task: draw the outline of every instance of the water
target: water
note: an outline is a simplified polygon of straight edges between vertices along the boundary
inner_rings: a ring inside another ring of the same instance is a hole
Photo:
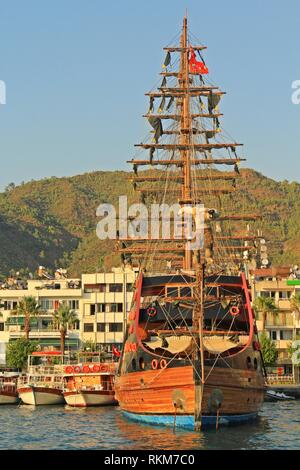
[[[82,409],[75,409],[61,406],[35,407],[23,405],[19,407],[15,406],[0,406],[0,428],[1,432],[0,449],[21,449],[25,450],[40,449],[103,449],[107,450],[118,449],[129,450],[138,449],[163,450],[227,449],[300,449],[300,401],[290,402],[265,403],[257,421],[250,424],[227,428],[220,428],[218,432],[211,430],[200,433],[196,433],[177,430],[175,435],[167,428],[142,425],[129,421],[123,417],[118,407],[105,407]]]

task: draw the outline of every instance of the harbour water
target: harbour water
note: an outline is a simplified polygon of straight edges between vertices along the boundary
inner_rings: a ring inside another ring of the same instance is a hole
[[[83,409],[77,409],[59,406],[32,407],[23,405],[19,406],[0,406],[0,426],[1,432],[0,449],[6,449],[33,450],[38,449],[77,450],[110,450],[114,449],[131,450],[173,450],[230,449],[300,449],[300,401],[288,402],[265,403],[257,421],[250,424],[227,428],[220,428],[218,432],[211,430],[200,433],[188,432],[177,430],[174,436],[172,429],[137,424],[124,418],[118,407],[103,407]]]

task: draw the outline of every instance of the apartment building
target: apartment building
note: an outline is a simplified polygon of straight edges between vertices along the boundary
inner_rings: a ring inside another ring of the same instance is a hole
[[[299,381],[299,368],[293,367],[291,359],[288,350],[291,343],[300,333],[300,322],[297,314],[291,309],[290,300],[295,293],[300,292],[300,279],[293,273],[289,267],[274,267],[272,268],[266,268],[256,269],[252,274],[252,296],[253,300],[258,296],[267,296],[272,298],[279,311],[277,315],[272,314],[268,314],[266,320],[265,329],[271,338],[275,343],[278,355],[276,367],[278,374],[289,376],[295,378]],[[256,314],[258,331],[262,331],[262,321],[261,314]]]
[[[83,342],[90,341],[96,344],[99,349],[111,351],[112,346],[121,347],[123,338],[126,316],[131,304],[133,286],[136,274],[132,269],[124,270],[120,268],[115,268],[109,273],[83,274],[80,279],[43,279],[23,281],[15,279],[11,279],[0,288],[0,363],[5,363],[5,353],[8,342],[24,336],[24,317],[16,315],[15,311],[19,301],[26,296],[34,296],[41,307],[41,313],[35,318],[31,319],[30,339],[37,340],[43,349],[60,349],[60,333],[53,321],[53,314],[62,302],[66,302],[77,315],[78,319],[74,326],[67,332],[66,341],[66,349],[70,350],[78,348]]]
[[[130,269],[126,270],[116,269],[112,272],[108,273],[82,274],[82,297],[80,303],[80,317],[81,321],[80,334],[81,341],[91,341],[107,351],[111,351],[112,344],[119,348],[122,346],[126,322],[127,314],[130,308],[132,301],[134,282],[137,273]]]

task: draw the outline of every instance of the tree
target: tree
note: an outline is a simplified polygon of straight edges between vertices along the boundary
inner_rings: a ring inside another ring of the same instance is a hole
[[[260,336],[260,340],[261,350],[263,356],[264,362],[266,366],[272,366],[276,363],[277,354],[275,342],[271,340],[267,333],[263,331]]]
[[[63,302],[59,307],[53,314],[54,320],[54,324],[59,327],[60,331],[61,343],[61,352],[64,353],[65,349],[65,339],[68,329],[73,326],[77,320],[77,316],[75,312],[69,308],[66,302]]]
[[[31,329],[30,326],[30,320],[32,317],[36,317],[40,312],[41,314],[41,308],[34,297],[32,296],[25,296],[19,303],[16,309],[11,313],[24,317],[24,330],[26,339],[29,340],[29,334]]]
[[[297,316],[297,321],[299,321],[300,315],[300,292],[296,292],[291,298],[290,301],[290,306],[293,311]]]
[[[262,315],[262,331],[266,330],[265,329],[265,325],[267,317],[267,314],[270,313],[274,315],[275,316],[279,313],[279,309],[275,306],[274,299],[270,297],[262,297],[260,296],[255,299],[253,306],[255,313],[261,313]]]
[[[9,342],[7,346],[6,353],[6,362],[9,367],[22,368],[26,366],[29,355],[36,350],[38,346],[38,342],[31,341],[23,337],[13,341]]]

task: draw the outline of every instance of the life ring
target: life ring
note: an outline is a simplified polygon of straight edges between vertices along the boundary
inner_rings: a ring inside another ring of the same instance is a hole
[[[158,361],[155,359],[153,359],[151,363],[151,365],[152,369],[156,370],[158,367]]]
[[[100,368],[101,372],[107,372],[108,370],[107,366],[105,365],[101,365]]]
[[[167,363],[166,359],[161,359],[160,362],[160,368],[162,369],[166,368],[167,364]]]
[[[74,372],[77,373],[81,372],[81,367],[79,366],[75,366],[74,368]]]
[[[230,309],[230,314],[234,317],[240,314],[240,310],[239,307],[235,306],[232,306]]]
[[[73,373],[74,370],[72,366],[68,366],[65,368],[65,372],[68,374],[69,374]]]
[[[152,306],[153,307],[148,307],[147,310],[147,315],[150,317],[155,317],[157,314],[157,310],[156,308]]]
[[[83,366],[82,372],[83,371],[85,373],[89,373],[90,371],[90,369],[88,365],[87,365]]]
[[[100,372],[100,366],[96,364],[93,366],[93,372]]]

